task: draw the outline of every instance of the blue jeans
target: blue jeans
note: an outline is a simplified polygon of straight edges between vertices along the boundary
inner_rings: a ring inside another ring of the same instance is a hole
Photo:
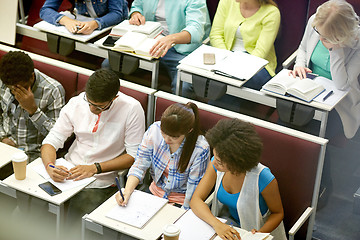
[[[164,57],[160,58],[160,64],[161,64],[165,67],[168,72],[171,79],[171,88],[173,94],[174,92],[174,95],[176,90],[177,74],[177,66],[179,65],[179,61],[183,59],[186,55],[178,53],[175,49],[176,48],[170,48],[167,53]],[[187,83],[188,82],[183,82],[182,85],[182,96],[189,98],[193,98],[194,94],[194,92],[191,84]]]
[[[229,95],[224,95],[224,96],[217,100],[211,100],[208,102],[210,105],[214,105],[223,108],[233,111],[237,112],[241,112],[243,106],[251,104],[249,102],[249,101],[233,96]],[[260,71],[244,84],[243,86],[249,88],[257,90],[260,90],[263,85],[271,79],[271,77],[267,70],[264,68]]]

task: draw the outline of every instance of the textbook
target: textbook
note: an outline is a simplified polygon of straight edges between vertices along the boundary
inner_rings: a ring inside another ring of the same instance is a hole
[[[287,94],[295,97],[307,102],[310,102],[316,97],[325,91],[325,87],[321,84],[316,81],[317,78],[323,78],[321,77],[317,77],[313,79],[307,78],[300,80],[299,76],[295,78],[293,76],[289,76],[289,70],[283,69],[263,86],[262,89],[263,90],[283,95]]]
[[[157,37],[159,38],[150,38],[146,35],[141,33],[135,32],[128,32],[121,37],[121,38],[116,41],[112,50],[116,51],[129,52],[134,53],[140,55],[151,57],[149,53],[152,46],[156,43],[158,39],[162,37],[162,36]]]
[[[233,52],[228,50],[222,49],[217,48],[203,44],[198,48],[191,53],[186,57],[179,62],[183,64],[192,66],[210,71],[223,76],[233,78],[239,80],[248,80],[268,64],[268,61],[259,57],[246,53],[239,51]],[[210,54],[215,54],[215,59],[214,64],[211,65],[204,63],[204,54]]]
[[[127,205],[123,207],[118,205],[111,209],[106,215],[106,217],[125,223],[138,228],[143,228],[146,223],[163,207],[167,204],[168,200],[148,193],[136,190],[132,193]]]
[[[273,238],[269,233],[262,233],[258,232],[254,234],[251,232],[237,227],[233,227],[239,232],[241,239],[242,240],[269,240]],[[217,236],[213,239],[216,240],[220,240],[222,239],[218,236]]]
[[[128,32],[136,32],[141,33],[146,35],[150,38],[154,38],[161,34],[163,30],[161,26],[161,23],[157,22],[150,21],[146,21],[144,25],[130,25],[129,20],[125,20],[120,23],[112,28],[110,35],[115,36],[122,36],[126,34]]]

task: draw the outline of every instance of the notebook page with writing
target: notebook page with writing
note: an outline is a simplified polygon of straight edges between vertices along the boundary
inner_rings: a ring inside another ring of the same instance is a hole
[[[175,223],[175,225],[179,226],[181,230],[179,238],[179,240],[186,240],[190,239],[203,240],[210,240],[215,234],[215,230],[208,224],[195,215],[191,209],[190,209],[182,216]],[[217,218],[221,221],[224,222],[227,220],[219,218]]]
[[[105,216],[113,219],[130,225],[138,228],[142,228],[159,210],[167,204],[168,200],[163,198],[158,197],[151,194],[136,190],[132,194],[127,205],[125,207],[117,205],[108,212]]]
[[[87,185],[96,180],[94,177],[87,178],[80,180],[76,181],[72,180],[66,180],[62,182],[57,182],[53,181],[47,172],[44,165],[40,164],[41,165],[34,166],[33,169],[37,173],[60,189],[62,191],[66,191],[79,186]],[[62,158],[60,158],[56,160],[55,165],[59,166],[63,166],[67,168],[69,170],[74,167],[76,166]]]

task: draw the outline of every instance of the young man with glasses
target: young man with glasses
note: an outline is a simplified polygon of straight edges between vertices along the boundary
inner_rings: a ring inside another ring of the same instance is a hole
[[[70,200],[68,214],[69,226],[74,225],[72,220],[79,224],[83,215],[90,212],[116,192],[115,181],[117,171],[128,168],[133,164],[135,156],[145,130],[145,119],[144,112],[139,102],[131,97],[119,92],[120,83],[117,75],[109,70],[101,69],[94,72],[89,78],[84,92],[71,99],[60,112],[60,116],[53,128],[43,142],[41,153],[42,159],[48,173],[54,181],[78,180],[94,176],[96,180]],[[71,170],[62,166],[56,165],[56,151],[63,146],[64,142],[73,132],[76,137],[64,159],[76,165]],[[78,234],[81,226],[76,226]],[[48,166],[55,165],[58,169]]]

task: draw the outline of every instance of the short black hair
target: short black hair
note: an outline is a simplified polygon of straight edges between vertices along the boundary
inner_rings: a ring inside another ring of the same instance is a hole
[[[114,72],[110,70],[106,69],[99,69],[94,72],[89,78],[86,84],[85,92],[88,99],[95,102],[104,102],[112,100],[117,94],[119,90],[120,86],[120,81],[118,75]]]
[[[259,163],[260,161],[263,146],[262,141],[252,124],[245,122],[239,119],[233,118],[235,119],[222,119],[211,129],[207,132],[205,136],[211,148],[214,148],[221,162],[225,164],[229,171],[235,174],[243,173],[249,171]]]
[[[32,60],[29,55],[21,51],[10,51],[1,58],[0,63],[0,78],[2,82],[6,85],[15,85],[21,82],[29,82],[34,72],[34,64]]]

